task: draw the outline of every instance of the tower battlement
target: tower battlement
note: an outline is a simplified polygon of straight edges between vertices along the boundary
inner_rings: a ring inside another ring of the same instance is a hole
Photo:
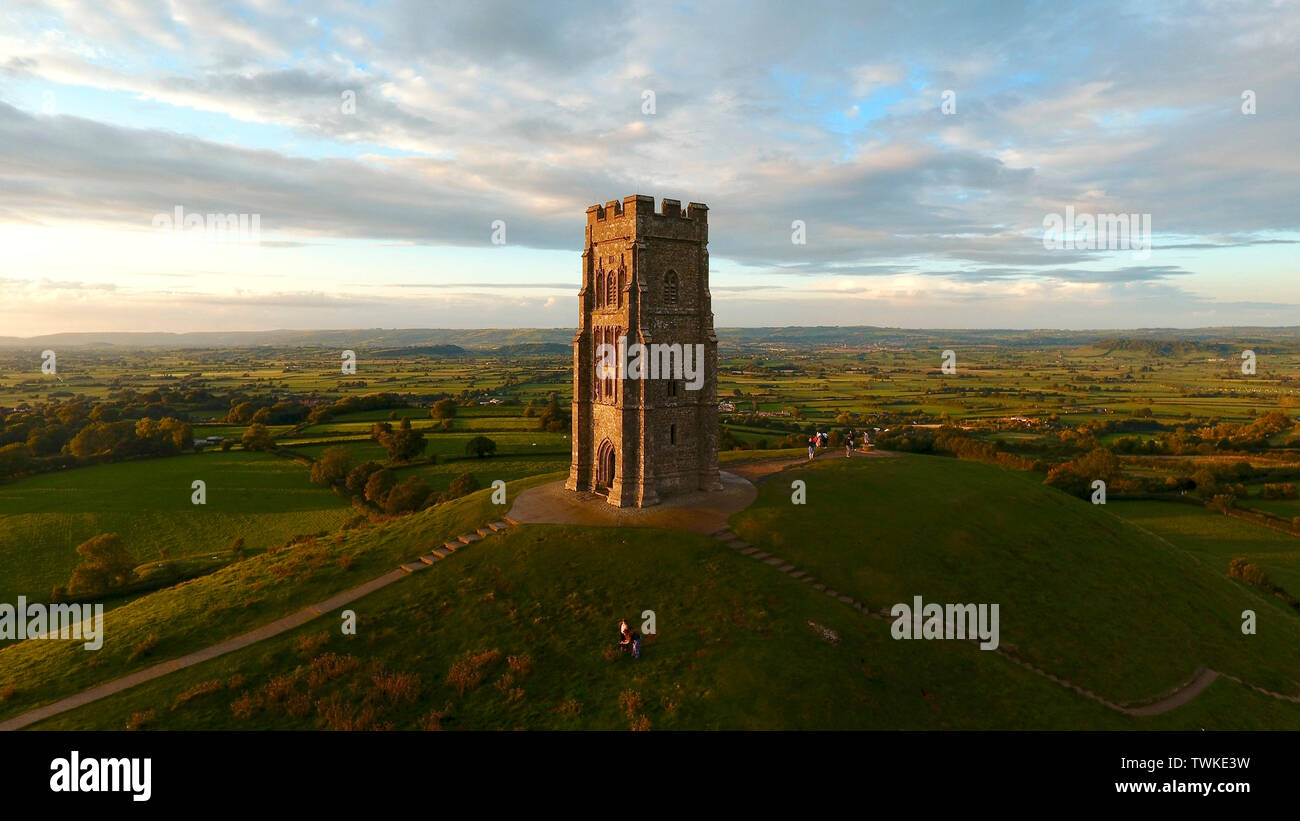
[[[586,211],[588,224],[638,216],[649,217],[653,220],[689,220],[703,225],[707,224],[708,206],[701,203],[689,202],[684,210],[680,201],[675,199],[662,198],[659,210],[656,214],[654,197],[643,195],[631,195],[621,200],[611,200],[603,205],[598,204],[588,207]]]

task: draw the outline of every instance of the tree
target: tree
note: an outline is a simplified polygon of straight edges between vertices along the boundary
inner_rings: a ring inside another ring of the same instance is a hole
[[[344,481],[347,477],[349,471],[351,459],[350,451],[346,447],[336,446],[325,449],[313,464],[311,470],[311,482],[327,486],[334,486]]]
[[[383,503],[384,513],[393,514],[411,512],[421,509],[430,498],[431,490],[425,481],[417,476],[411,476],[391,489]]]
[[[240,438],[245,450],[254,451],[267,451],[273,447],[273,440],[265,425],[258,423],[253,423]]]
[[[412,428],[410,418],[402,420],[397,430],[393,430],[391,424],[383,423],[372,426],[372,437],[387,451],[390,461],[410,461],[423,453],[427,446],[422,432]]]
[[[371,474],[365,488],[365,497],[367,501],[380,506],[384,504],[388,494],[396,483],[396,476],[391,470],[381,469]]]
[[[455,417],[457,412],[457,405],[454,399],[445,398],[436,402],[430,410],[430,417],[437,419],[450,419]]]
[[[564,432],[571,429],[571,415],[568,408],[560,405],[556,396],[552,394],[546,407],[539,418],[538,430],[553,432]]]
[[[1075,461],[1076,471],[1090,480],[1101,479],[1109,484],[1118,472],[1119,465],[1117,457],[1108,449],[1099,447]]]
[[[25,442],[15,442],[0,447],[0,476],[13,476],[23,472],[29,467],[32,456],[31,450]]]
[[[496,450],[496,442],[485,436],[479,435],[468,441],[466,447],[466,454],[476,456],[481,459],[485,456],[494,454]]]
[[[348,472],[345,482],[347,490],[354,495],[364,495],[367,483],[371,475],[383,467],[377,463],[370,460],[353,468]]]
[[[475,476],[470,473],[464,473],[455,478],[452,482],[448,490],[440,496],[439,501],[447,501],[464,496],[480,489],[480,484]]]
[[[134,568],[138,562],[127,552],[117,533],[105,533],[91,538],[77,547],[76,551],[82,558],[81,562],[74,570],[67,589],[68,594],[75,596],[100,594],[124,585],[135,578]]]

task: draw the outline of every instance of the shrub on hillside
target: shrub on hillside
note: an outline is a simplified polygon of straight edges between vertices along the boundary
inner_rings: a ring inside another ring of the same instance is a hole
[[[381,507],[383,506],[388,494],[396,484],[396,476],[391,470],[381,469],[371,474],[366,484],[364,495],[366,500]]]
[[[345,485],[349,493],[353,495],[363,495],[368,481],[372,474],[383,468],[377,462],[367,461],[350,469],[345,479]]]
[[[476,477],[469,473],[464,473],[454,478],[447,491],[439,495],[438,502],[440,503],[462,497],[480,489],[480,485]]]
[[[385,498],[383,505],[385,513],[392,515],[417,511],[425,506],[430,499],[431,489],[423,479],[417,476],[411,476],[392,488]]]
[[[119,535],[115,533],[106,533],[91,538],[77,547],[76,552],[82,557],[81,562],[74,570],[66,591],[72,596],[99,595],[123,586],[135,579],[134,569],[137,563],[122,543]]]
[[[1267,591],[1286,603],[1293,608],[1300,609],[1300,601],[1272,581],[1260,567],[1252,563],[1247,562],[1244,558],[1239,557],[1231,560],[1229,568],[1229,576]]]
[[[340,446],[335,446],[324,449],[320,456],[312,465],[310,478],[313,483],[331,487],[335,486],[345,481],[349,472],[351,460],[351,453],[347,448]]]

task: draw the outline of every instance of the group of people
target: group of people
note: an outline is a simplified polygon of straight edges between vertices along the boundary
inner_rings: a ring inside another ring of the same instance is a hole
[[[830,435],[825,432],[816,432],[808,439],[808,460],[814,460],[817,447],[827,447]],[[851,429],[845,432],[844,441],[846,458],[850,458],[859,441],[856,432]],[[867,442],[865,430],[860,438],[863,443]]]

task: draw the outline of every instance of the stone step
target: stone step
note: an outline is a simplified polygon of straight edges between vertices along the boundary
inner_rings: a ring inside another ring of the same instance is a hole
[[[427,565],[430,565],[442,559],[442,557],[432,553],[420,557],[420,561]]]
[[[728,547],[735,549],[742,549],[750,546],[748,543],[738,538],[725,542]]]
[[[470,533],[468,534],[464,534],[458,537],[459,541],[464,544],[467,545],[482,539],[482,537],[476,533]]]
[[[782,572],[789,573],[794,570],[794,565],[787,563],[777,568]]]
[[[411,573],[425,569],[428,565],[420,561],[406,563],[401,565],[401,569],[407,573]]]
[[[792,578],[799,579],[803,579],[809,575],[804,571],[798,571],[790,574]]]
[[[518,526],[519,522],[508,517],[504,517],[503,519],[508,525],[513,526]]]
[[[715,538],[725,542],[738,538],[739,537],[728,528],[726,528],[715,532],[711,535]]]
[[[817,583],[813,585],[813,588],[817,590],[822,591],[826,590],[826,585],[821,583]]]
[[[443,548],[453,552],[465,546],[461,542],[455,541],[449,541],[444,543]]]
[[[757,548],[753,547],[749,547],[743,549],[740,551],[742,555],[751,555],[755,554],[759,552]]]
[[[759,560],[763,560],[769,558],[771,554],[761,551],[750,554],[751,558]]]
[[[778,557],[772,557],[765,560],[764,559],[764,563],[769,565],[776,566],[784,563],[784,560]]]
[[[728,534],[732,532],[729,527],[725,527],[715,531],[711,535],[716,538],[722,538],[724,534]]]
[[[508,522],[501,521],[489,523],[489,527],[494,531],[501,531],[506,529],[511,526]]]
[[[479,528],[476,532],[481,538],[485,538],[495,532],[495,531],[489,528]]]
[[[453,551],[444,547],[435,548],[430,552],[440,558],[445,558],[450,555],[451,555]]]

